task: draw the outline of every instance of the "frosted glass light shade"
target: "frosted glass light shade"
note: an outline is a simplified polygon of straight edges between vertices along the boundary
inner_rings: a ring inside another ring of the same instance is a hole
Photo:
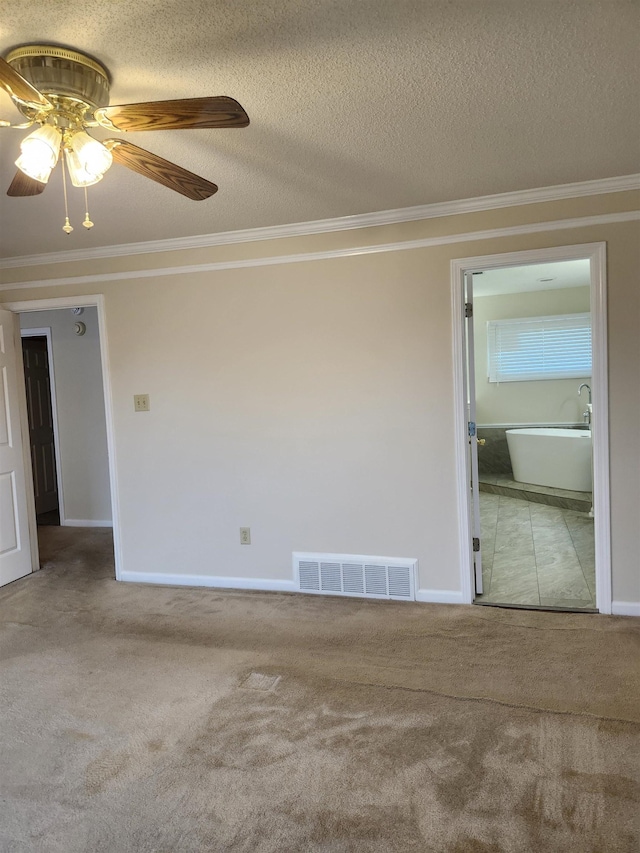
[[[41,183],[47,184],[53,167],[45,165],[40,162],[35,161],[33,157],[28,157],[22,155],[15,161],[15,165],[25,174],[29,177]]]
[[[16,162],[17,167],[28,176],[42,183],[46,183],[58,159],[62,135],[58,129],[50,125],[43,125],[23,140],[21,144],[21,155]]]
[[[71,181],[75,187],[87,187],[95,184],[102,180],[103,174],[93,174],[84,169],[78,156],[73,150],[65,149],[66,161]]]
[[[77,186],[87,186],[98,181],[110,167],[113,159],[111,153],[106,147],[83,131],[79,131],[72,136],[70,143],[71,155],[66,159],[69,165],[72,182]],[[76,180],[74,180],[72,169],[76,171]]]

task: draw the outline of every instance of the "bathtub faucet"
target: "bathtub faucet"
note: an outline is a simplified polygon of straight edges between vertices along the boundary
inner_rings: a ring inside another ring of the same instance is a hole
[[[586,383],[584,383],[579,386],[578,394],[581,396],[581,392],[584,387],[588,390],[588,403],[592,403],[592,396],[591,387]]]
[[[584,422],[589,426],[591,425],[591,405],[592,401],[591,388],[587,383],[584,383],[579,386],[578,394],[581,396],[581,392],[584,387],[588,390],[588,403],[587,408],[583,415]]]

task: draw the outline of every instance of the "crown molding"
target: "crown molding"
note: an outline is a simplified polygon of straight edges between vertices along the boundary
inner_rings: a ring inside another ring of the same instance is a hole
[[[335,232],[436,218],[530,204],[640,189],[640,173],[589,181],[571,183],[478,197],[313,221],[151,241],[0,259],[0,270],[31,266],[185,250]]]
[[[278,256],[268,256],[242,260],[201,263],[169,267],[63,277],[28,281],[0,283],[0,292],[4,291],[68,285],[81,285],[116,281],[202,273],[208,272],[314,261],[424,248],[443,245],[503,238],[543,232],[549,232],[598,225],[620,223],[640,220],[640,210],[535,223],[407,241]]]

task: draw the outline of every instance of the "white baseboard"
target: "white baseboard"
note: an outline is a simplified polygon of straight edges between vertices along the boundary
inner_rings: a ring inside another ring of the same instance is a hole
[[[131,571],[123,571],[119,580],[125,582],[157,584],[162,585],[202,587],[282,592],[296,592],[302,594],[295,581],[285,580],[197,575],[154,573]],[[420,602],[462,604],[462,592],[443,590],[418,590],[416,594],[416,600]]]
[[[202,587],[282,592],[297,592],[302,594],[295,581],[285,580],[197,575],[154,573],[131,571],[123,571],[119,580],[125,582],[157,584],[162,585]],[[416,592],[416,601],[434,603],[463,604],[461,591],[439,590],[427,590],[421,589]]]
[[[61,526],[82,527],[112,527],[114,523],[110,520],[106,520],[72,519],[66,518],[61,522]]]
[[[284,580],[198,575],[151,573],[132,571],[123,571],[119,580],[127,582],[156,584],[178,586],[187,586],[250,590],[282,592],[300,592],[293,580]]]
[[[418,589],[416,593],[416,601],[420,602],[431,603],[458,604],[464,604],[462,591]]]
[[[631,616],[640,617],[640,602],[613,601],[611,611],[612,615]]]

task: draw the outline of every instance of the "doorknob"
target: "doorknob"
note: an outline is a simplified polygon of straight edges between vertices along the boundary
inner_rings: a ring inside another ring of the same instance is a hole
[[[482,438],[477,438],[477,444],[480,445],[484,446],[486,443],[486,439]]]

